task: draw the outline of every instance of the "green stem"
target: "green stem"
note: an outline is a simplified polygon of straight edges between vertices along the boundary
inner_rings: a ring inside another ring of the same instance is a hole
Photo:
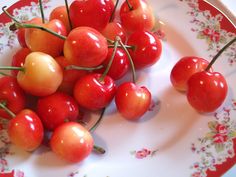
[[[100,154],[104,154],[106,152],[105,149],[102,148],[102,147],[95,145],[93,146],[93,150]]]
[[[3,72],[0,72],[0,75],[5,76],[12,76]]]
[[[105,108],[103,108],[101,113],[100,116],[96,122],[89,130],[91,132],[93,132],[97,127],[101,121],[105,112]]]
[[[131,66],[132,72],[133,83],[136,83],[136,77],[135,66],[133,62],[132,57],[131,57],[129,52],[121,40],[119,42],[123,49],[126,53],[127,55]]]
[[[96,67],[82,67],[74,65],[69,65],[67,66],[63,69],[68,70],[73,70],[71,69],[79,70],[83,70],[90,71],[97,70],[103,68],[103,67],[104,66],[100,65]]]
[[[124,45],[125,47],[125,48],[134,50],[135,48],[135,46]],[[114,46],[114,44],[110,45],[108,45],[108,48],[113,48]],[[121,47],[123,46],[119,45],[116,47],[123,48]]]
[[[126,2],[128,6],[130,11],[133,10],[133,6],[130,4],[129,0],[126,0]]]
[[[24,71],[26,70],[22,67],[18,67],[8,66],[0,66],[0,70],[17,70],[25,72]]]
[[[3,12],[10,18],[15,22],[17,23],[21,23],[19,21],[6,10],[7,6],[3,6],[2,9]]]
[[[113,10],[109,20],[109,22],[112,22],[114,18],[117,7],[119,3],[119,0],[116,0],[116,3]]]
[[[45,18],[43,9],[43,5],[42,0],[39,0],[39,5],[41,14],[42,22],[45,23]]]
[[[12,24],[14,25],[9,27],[12,29],[14,29],[15,26],[17,29],[20,28],[34,28],[42,30],[47,32],[63,40],[66,40],[66,36],[61,35],[53,31],[42,26],[37,25],[33,24],[29,24],[15,23],[16,24]]]
[[[112,55],[106,68],[106,70],[105,70],[100,78],[100,81],[103,82],[105,77],[109,71],[110,69],[115,56],[119,42],[120,38],[116,38],[115,45],[114,43],[114,48],[112,54]]]
[[[11,111],[11,110],[6,107],[6,102],[4,101],[5,102],[0,102],[0,108],[4,109],[13,119],[16,115]]]
[[[65,0],[65,3],[67,14],[68,19],[70,27],[70,29],[71,31],[73,27],[72,26],[72,22],[71,21],[69,7],[68,2],[69,1]]]
[[[205,70],[206,71],[208,71],[217,59],[230,45],[236,41],[236,37],[234,38],[221,49],[213,58],[210,62]]]
[[[106,38],[107,42],[113,44],[114,44],[115,41],[114,41],[110,39]]]

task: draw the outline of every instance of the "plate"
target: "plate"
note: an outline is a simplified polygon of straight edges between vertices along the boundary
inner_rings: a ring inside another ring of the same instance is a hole
[[[224,103],[216,112],[209,114],[198,114],[188,103],[185,95],[175,90],[170,83],[170,72],[175,63],[183,56],[194,55],[210,60],[217,52],[221,48],[235,36],[236,31],[232,24],[217,10],[202,1],[192,0],[149,0],[160,23],[155,32],[162,39],[163,51],[161,58],[156,64],[149,68],[138,72],[138,85],[144,85],[152,91],[153,98],[152,105],[143,118],[135,122],[128,121],[121,117],[117,112],[113,101],[109,106],[102,121],[93,134],[96,143],[106,149],[106,153],[102,155],[92,153],[83,163],[70,164],[62,160],[52,153],[48,147],[42,145],[39,149],[32,153],[25,152],[10,144],[5,130],[3,120],[0,132],[0,176],[35,177],[49,177],[53,176],[62,177],[171,177],[189,177],[220,176],[226,172],[236,161],[236,89],[235,85],[236,73],[236,42],[223,53],[214,65],[214,70],[221,72],[225,77],[229,86],[228,95]],[[15,33],[10,32],[8,28],[11,23],[3,13],[0,17],[0,41],[1,65],[9,65],[11,57],[19,48]],[[33,0],[22,0],[17,2],[13,1],[1,2],[0,6],[7,5],[9,11],[20,20],[26,20],[36,16],[40,16],[37,1]],[[56,6],[63,4],[63,0],[43,0],[46,15]]]

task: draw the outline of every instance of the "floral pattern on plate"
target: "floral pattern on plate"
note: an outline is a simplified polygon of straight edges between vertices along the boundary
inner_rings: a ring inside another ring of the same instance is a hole
[[[10,48],[11,50],[14,46],[18,45],[18,41],[14,39],[16,39],[16,33],[12,32],[9,28],[11,24],[12,25],[13,22],[12,21],[11,23],[9,18],[9,22],[4,24],[5,23],[0,23],[0,40],[5,42],[0,42],[0,54],[4,52],[4,50]],[[39,17],[40,15],[40,9],[38,3],[32,2],[31,2],[29,6],[22,6],[24,7],[14,9],[12,14],[18,21],[23,22],[27,21],[35,17]],[[46,11],[50,6],[48,3],[51,1],[49,0],[44,0],[43,3],[43,7]]]
[[[209,130],[203,138],[199,138],[198,143],[192,143],[191,148],[192,152],[196,154],[200,157],[200,160],[194,163],[191,167],[194,172],[192,175],[194,177],[202,177],[207,176],[206,173],[207,170],[215,171],[216,169],[215,165],[225,163],[228,158],[232,158],[235,156],[233,139],[236,138],[236,122],[232,120],[231,116],[236,114],[236,104],[235,100],[232,100],[232,104],[228,107],[219,112],[214,114],[215,120],[209,122],[208,125]]]
[[[222,25],[223,15],[219,13],[213,16],[209,10],[201,11],[199,9],[199,4],[198,0],[180,0],[186,2],[190,8],[190,9],[191,10],[186,13],[192,17],[192,20],[189,22],[195,25],[191,28],[191,31],[195,32],[197,36],[198,40],[199,39],[205,40],[208,45],[208,49],[209,53],[210,53],[209,58],[211,58],[227,43],[235,36],[235,33],[230,32],[226,30],[222,29]],[[236,44],[234,43],[226,50],[225,55],[227,56],[229,65],[233,65],[236,64]]]

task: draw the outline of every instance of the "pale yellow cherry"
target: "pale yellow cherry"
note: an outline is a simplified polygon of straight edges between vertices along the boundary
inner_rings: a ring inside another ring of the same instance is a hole
[[[63,78],[63,72],[59,64],[54,59],[54,58],[47,54],[40,52],[33,52],[26,56],[24,67],[23,65],[23,71],[19,72],[18,71],[17,80],[20,86],[24,90],[28,93],[37,96],[44,96],[49,95],[53,93],[57,90],[61,83]]]

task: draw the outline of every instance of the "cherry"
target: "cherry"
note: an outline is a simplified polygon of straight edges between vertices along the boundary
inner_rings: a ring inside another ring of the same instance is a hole
[[[49,95],[53,93],[57,90],[61,83],[63,78],[63,75],[62,70],[58,63],[49,55],[39,52],[33,52],[27,56],[23,68],[24,68],[24,72],[19,72],[17,76],[17,79],[19,84],[26,92],[36,96],[44,96]]]
[[[111,22],[106,25],[106,26],[101,32],[106,38],[111,40],[115,40],[116,36],[119,36],[120,37],[122,42],[125,43],[127,38],[126,32],[125,31],[121,24],[118,22]]]
[[[51,11],[51,12],[49,16],[49,21],[54,20],[52,19],[57,19],[63,22],[63,23],[67,30],[67,32],[71,31],[71,29],[69,19],[67,13],[67,11],[66,6],[59,6],[55,8]]]
[[[20,87],[17,82],[16,78],[9,76],[5,76],[0,78],[0,103],[3,104],[14,113],[16,114],[26,107],[26,96],[24,92]],[[0,109],[0,116],[3,118],[7,118],[7,119],[11,118],[9,114],[3,109]]]
[[[77,27],[71,31],[65,41],[64,48],[64,55],[66,59],[67,58],[69,63],[84,67],[92,67],[97,66],[102,63],[105,59],[107,55],[108,49],[107,41],[104,36],[96,30],[92,28],[88,27]]]
[[[58,56],[60,57],[56,57],[55,59],[59,65],[63,68],[63,80],[59,87],[59,90],[68,94],[72,95],[73,93],[73,89],[75,84],[77,80],[83,76],[84,76],[89,72],[85,70],[70,69],[66,69],[66,67],[71,66],[68,61],[64,56]]]
[[[113,80],[113,79],[108,76],[104,76],[103,79],[101,74],[93,73],[95,74],[89,74],[83,77],[76,82],[74,89],[74,96],[80,106],[90,110],[97,110],[101,109],[105,107],[110,103],[114,96],[116,91],[116,86]]]
[[[61,92],[57,92],[53,94],[45,97],[39,98],[37,105],[37,113],[41,119],[43,124],[46,129],[50,130],[54,130],[60,125],[68,121],[76,121],[78,117],[79,113],[78,105],[77,104],[73,97]]]
[[[187,91],[187,97],[188,101],[193,108],[200,112],[206,112],[206,113],[215,111],[219,106],[221,106],[227,95],[228,88],[227,83],[225,79],[220,73],[216,72],[201,71],[194,74],[190,77],[187,84],[188,84]]]
[[[142,86],[143,87],[140,87],[135,84],[131,82],[125,82],[119,86],[116,93],[115,98],[116,107],[123,117],[129,120],[136,120],[143,116],[144,114],[148,109],[151,103],[151,94],[146,87]]]
[[[64,40],[59,38],[58,37],[51,34],[40,29],[34,28],[30,28],[34,26],[30,25],[27,26],[26,23],[23,27],[27,27],[27,29],[25,29],[25,38],[27,46],[31,51],[37,52],[41,52],[46,53],[52,56],[53,57],[60,56],[63,50],[64,42]],[[60,35],[65,36],[67,35],[66,27],[64,25],[60,20],[54,19],[45,24],[44,24],[39,25],[50,30]]]
[[[15,115],[8,110],[10,114],[11,114],[13,118],[9,121],[8,129],[8,133],[10,141],[17,146],[25,150],[26,151],[32,151],[39,147],[40,146],[44,136],[44,133],[43,126],[40,119],[37,115],[36,113],[29,109],[23,109],[16,115]]]
[[[202,58],[193,56],[185,56],[187,57],[182,57],[174,66],[171,71],[170,75],[170,79],[172,84],[174,88],[180,91],[186,91],[187,87],[187,82],[190,77],[195,73],[197,72],[204,71],[208,65],[209,63],[208,61]],[[211,70],[212,72],[212,69]]]
[[[18,29],[17,33],[17,37],[18,41],[21,46],[21,47],[26,48],[27,48],[27,45],[25,39],[25,28],[22,28]],[[42,23],[42,19],[37,17],[35,18],[34,18],[30,20],[25,22],[25,23],[30,24],[40,24]]]
[[[152,33],[147,31],[141,30],[137,30],[129,36],[127,43],[129,46],[133,46],[133,49],[129,49],[130,54],[134,63],[136,68],[138,69],[148,67],[156,63],[160,58],[162,51],[162,45],[159,39]]]
[[[192,107],[196,109],[197,111],[207,113],[215,111],[218,108],[222,105],[227,95],[228,88],[227,83],[223,75],[217,72],[213,72],[209,71],[211,67],[220,55],[232,44],[236,41],[236,37],[235,37],[220,50],[213,58],[209,64],[204,71],[198,72],[192,75],[189,79],[187,83],[187,97],[188,101]]]
[[[88,157],[91,152],[92,151],[94,142],[92,137],[90,133],[83,126],[78,123],[74,122],[69,122],[61,125],[55,129],[50,140],[50,145],[52,149],[53,152],[59,156],[67,161],[72,162],[79,162],[83,161],[86,157]]]
[[[137,30],[146,30],[150,31],[155,25],[155,19],[154,15],[150,6],[147,2],[146,0],[127,0],[125,1],[124,1],[120,9],[120,19],[122,24],[126,30],[130,33],[131,33]]]
[[[82,26],[86,26],[91,27],[99,31],[103,30],[108,23],[114,7],[114,4],[112,0],[82,0],[84,1],[78,0],[74,0],[71,4],[69,9],[71,21],[73,25],[73,28]]]
[[[27,48],[22,48],[16,52],[13,56],[11,64],[14,67],[22,67],[24,64],[26,56],[31,53],[31,50]],[[20,71],[18,70],[11,70],[11,74],[14,76],[17,76],[18,72]]]
[[[118,48],[115,53],[115,54],[111,67],[108,72],[107,75],[109,75],[112,79],[117,80],[123,77],[127,72],[129,68],[129,60],[124,50],[119,48]],[[104,72],[106,67],[107,67],[109,63],[112,56],[113,50],[113,48],[109,48],[108,50],[108,54],[105,60],[102,64],[104,66],[100,71],[100,72]]]

